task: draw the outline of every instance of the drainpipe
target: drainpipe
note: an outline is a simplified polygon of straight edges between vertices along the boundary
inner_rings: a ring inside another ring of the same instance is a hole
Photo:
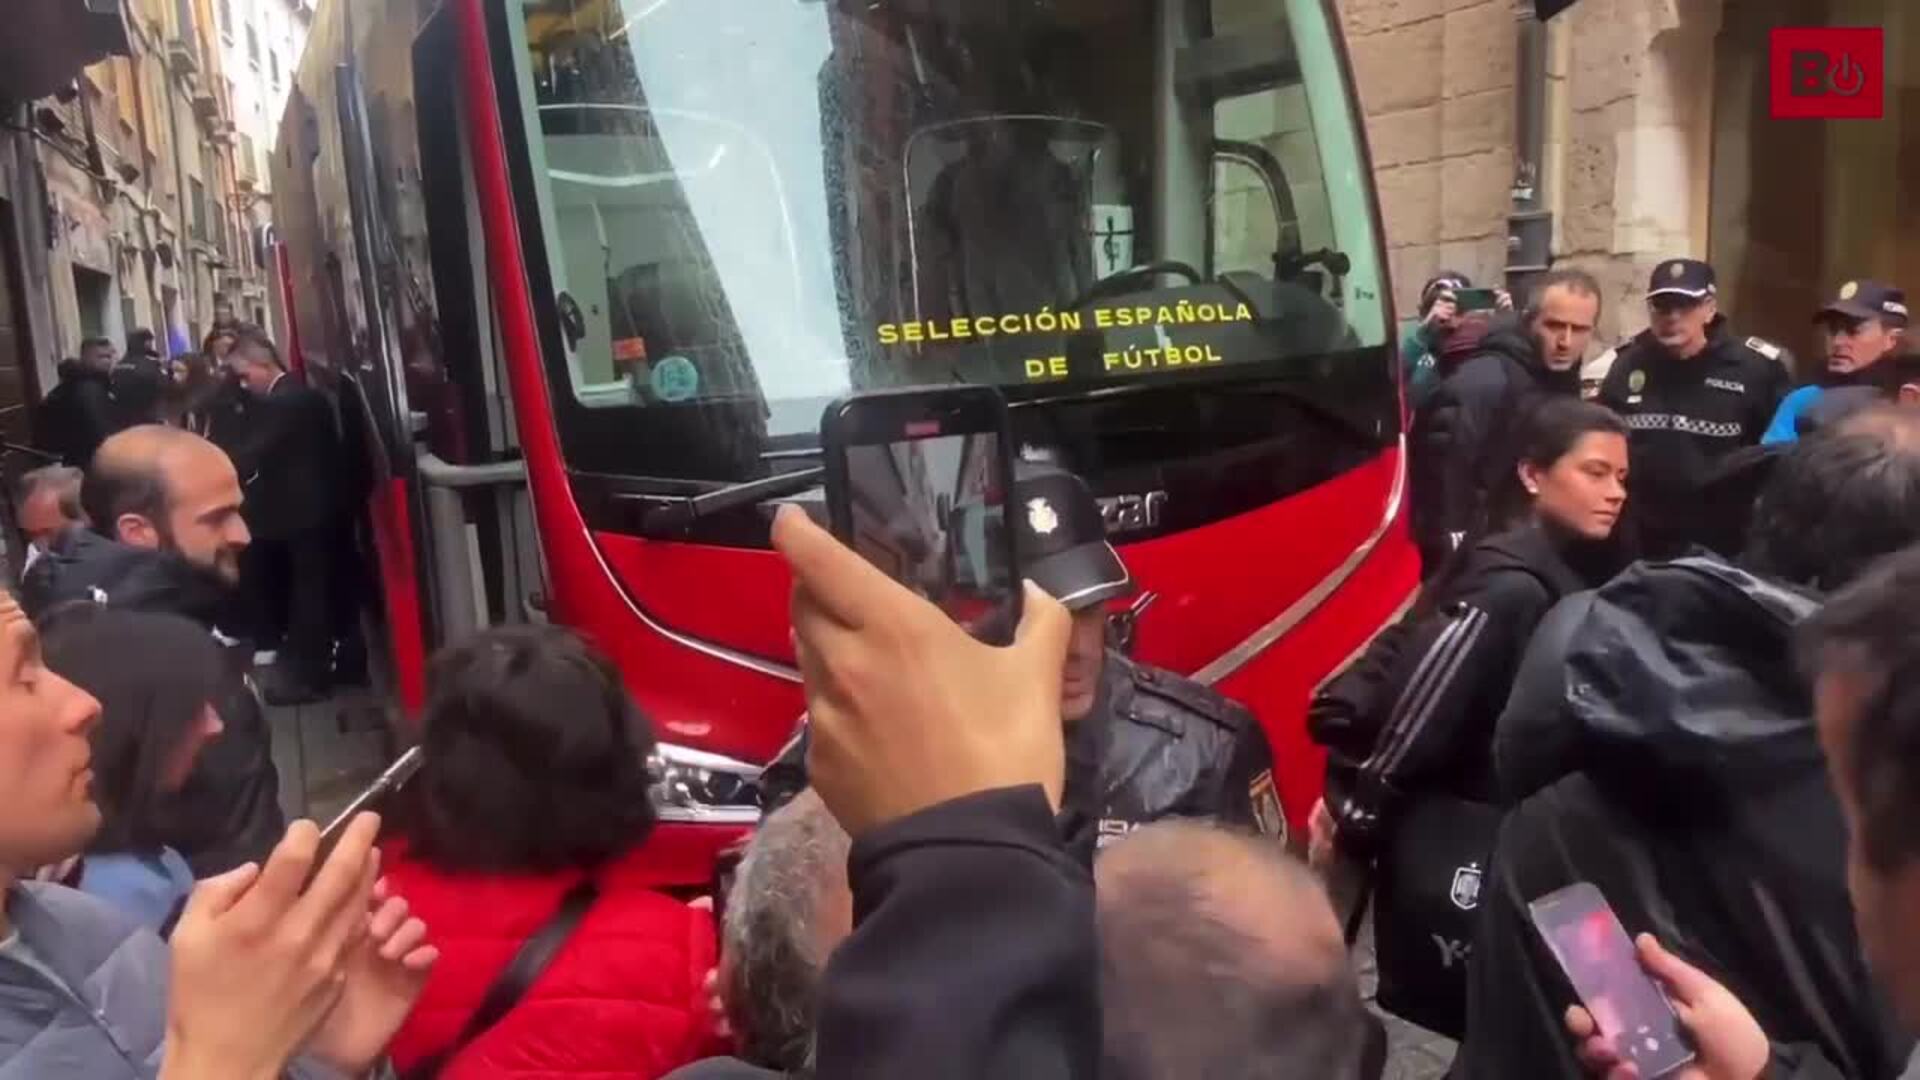
[[[1516,69],[1514,175],[1508,237],[1507,289],[1520,297],[1534,278],[1550,269],[1553,222],[1543,191],[1545,161],[1547,89],[1547,27],[1525,3],[1516,7],[1517,64]]]
[[[176,78],[169,65],[163,83],[164,91],[162,104],[165,114],[176,179],[174,204],[176,225],[174,250],[175,296],[184,313],[191,300],[195,283],[191,260],[193,256],[188,181],[182,155],[177,113],[174,100]],[[174,313],[162,306],[162,326],[154,328],[157,342],[164,342],[163,351],[170,357]],[[167,44],[163,41],[163,56]]]

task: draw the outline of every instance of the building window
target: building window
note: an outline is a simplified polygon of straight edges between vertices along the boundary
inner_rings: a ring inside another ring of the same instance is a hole
[[[260,51],[258,35],[253,25],[247,25],[246,30],[246,38],[249,61],[257,72],[260,67]]]
[[[203,183],[198,178],[190,178],[190,204],[192,237],[197,240],[205,241],[207,237],[207,220],[205,191]]]
[[[270,50],[268,55],[269,61],[269,67],[272,84],[277,88],[280,82],[280,65],[278,52]]]
[[[217,0],[217,15],[219,28],[224,36],[231,41],[232,21],[230,7],[230,0]]]

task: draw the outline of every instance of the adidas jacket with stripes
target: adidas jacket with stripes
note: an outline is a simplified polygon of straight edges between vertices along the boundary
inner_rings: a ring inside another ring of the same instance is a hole
[[[1327,804],[1336,821],[1341,849],[1360,858],[1376,852],[1409,795],[1434,792],[1477,801],[1497,801],[1492,762],[1493,736],[1521,658],[1541,617],[1563,596],[1591,585],[1537,526],[1529,523],[1477,543],[1458,572],[1437,583],[1437,603],[1417,606],[1404,624],[1378,639],[1394,655],[1376,669],[1388,673],[1369,709],[1375,716],[1354,718],[1357,727],[1377,726],[1368,755],[1351,769],[1329,768]],[[1324,692],[1316,708],[1331,700]]]

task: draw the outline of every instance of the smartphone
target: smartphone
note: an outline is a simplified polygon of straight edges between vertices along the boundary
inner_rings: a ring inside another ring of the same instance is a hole
[[[403,753],[366,789],[359,794],[323,829],[315,858],[308,873],[306,885],[310,885],[330,856],[350,822],[360,813],[376,808],[380,802],[403,787],[425,763],[422,747],[415,746]]]
[[[1007,403],[993,386],[945,385],[854,394],[829,405],[821,420],[826,500],[830,526],[837,537],[890,577],[935,604],[978,639],[999,645],[1009,644],[1019,620],[1022,583],[1006,508],[1013,482],[1013,454]]]
[[[1496,290],[1487,288],[1467,288],[1455,290],[1454,296],[1457,310],[1462,313],[1493,310],[1497,307],[1498,301]]]
[[[1529,903],[1529,912],[1536,928],[1601,1032],[1614,1046],[1624,1061],[1632,1063],[1642,1078],[1667,1077],[1694,1059],[1694,1052],[1664,991],[1642,970],[1633,943],[1599,890],[1590,883],[1576,883]]]

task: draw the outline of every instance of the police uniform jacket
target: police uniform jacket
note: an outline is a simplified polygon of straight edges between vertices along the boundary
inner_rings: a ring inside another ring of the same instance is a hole
[[[1709,523],[1700,520],[1703,488],[1722,458],[1735,451],[1759,443],[1790,384],[1781,349],[1759,338],[1739,338],[1730,333],[1723,317],[1709,326],[1707,348],[1687,361],[1672,357],[1647,330],[1619,348],[1600,387],[1598,400],[1622,416],[1630,430],[1632,469],[1628,515],[1637,525],[1645,553],[1659,558],[1680,554],[1703,535]]]
[[[1109,651],[1094,711],[1067,730],[1067,775],[1060,820],[1069,848],[1085,856],[1139,826],[1170,817],[1209,818],[1283,837],[1286,829],[1272,775],[1271,753],[1263,731],[1251,710],[1194,681]],[[806,785],[807,724],[803,717],[799,731],[762,774],[762,805],[771,813]]]
[[[1067,728],[1067,777],[1062,814],[1068,847],[1092,851],[1143,825],[1171,817],[1208,818],[1276,835],[1286,832],[1271,774],[1272,758],[1264,733],[1250,710],[1197,682],[1109,651],[1094,712]]]

